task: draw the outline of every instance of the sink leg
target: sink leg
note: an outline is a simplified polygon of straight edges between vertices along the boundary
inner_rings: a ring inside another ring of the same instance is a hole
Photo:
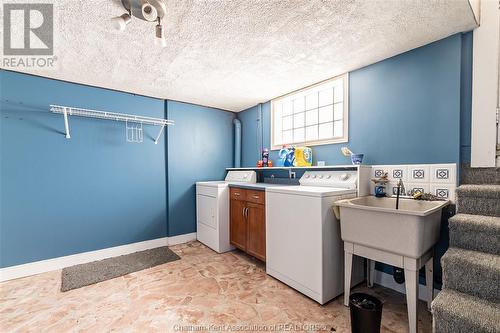
[[[344,286],[344,304],[345,306],[349,306],[349,301],[351,282],[352,264],[353,258],[353,254],[346,251],[345,250],[344,267],[345,271]]]
[[[368,279],[367,284],[369,288],[373,287],[374,283],[375,273],[375,261],[370,259],[367,259],[367,277]]]
[[[434,297],[433,292],[433,257],[432,257],[426,262],[425,267],[426,280],[427,296],[427,302],[428,310],[431,310],[431,304],[433,300]]]
[[[418,291],[418,271],[408,269],[404,269],[405,277],[405,281],[407,305],[409,325],[409,333],[417,333],[417,313]]]

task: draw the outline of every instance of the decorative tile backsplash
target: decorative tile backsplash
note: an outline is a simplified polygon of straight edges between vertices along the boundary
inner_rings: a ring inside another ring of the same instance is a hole
[[[415,179],[424,179],[425,177],[425,171],[422,169],[416,169],[412,170],[412,178]]]
[[[390,180],[386,187],[386,192],[395,195],[397,192],[397,182],[402,179],[407,193],[421,191],[419,192],[431,193],[441,198],[448,199],[454,202],[455,196],[456,183],[457,177],[456,173],[457,171],[456,164],[420,164],[416,165],[372,165],[372,178],[380,178],[386,171]],[[371,184],[372,194],[374,185]]]

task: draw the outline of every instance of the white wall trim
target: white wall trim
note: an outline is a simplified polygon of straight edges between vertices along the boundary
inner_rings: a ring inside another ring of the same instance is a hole
[[[394,290],[403,294],[406,294],[405,288],[405,284],[399,284],[394,281],[393,276],[387,273],[375,270],[375,277],[374,282],[384,287]],[[418,293],[419,299],[423,301],[427,301],[427,293],[426,286],[419,284]],[[434,289],[434,299],[440,291],[439,289]]]
[[[480,1],[480,26],[473,31],[473,46],[472,97],[471,142],[471,167],[494,167],[496,158],[497,127],[496,122],[496,111],[499,101],[499,60],[500,15],[497,1]]]
[[[56,270],[71,266],[128,254],[136,252],[164,246],[174,245],[188,242],[196,239],[196,232],[172,237],[166,237],[134,243],[93,251],[86,252],[34,262],[2,268],[0,270],[0,282],[19,278]]]
[[[176,236],[168,237],[168,245],[170,246],[185,243],[196,240],[197,238],[197,233],[196,232],[192,233],[184,234]]]

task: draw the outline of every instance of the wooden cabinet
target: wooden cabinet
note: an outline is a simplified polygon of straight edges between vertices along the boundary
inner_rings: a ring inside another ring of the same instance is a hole
[[[265,191],[248,190],[239,188],[230,188],[230,241],[232,245],[263,261],[266,259],[265,207]]]
[[[245,203],[246,202],[234,199],[231,199],[230,208],[230,243],[244,251],[246,251],[246,242],[247,244],[246,235],[246,230],[247,226],[246,221],[246,210]]]
[[[247,202],[247,245],[246,249],[247,253],[263,261],[267,260],[266,259],[266,245],[265,222],[265,209],[263,204],[258,204]]]

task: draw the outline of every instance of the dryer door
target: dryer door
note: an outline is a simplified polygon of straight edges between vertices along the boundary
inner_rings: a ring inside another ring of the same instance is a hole
[[[217,198],[209,196],[198,194],[197,197],[197,222],[217,230]]]

